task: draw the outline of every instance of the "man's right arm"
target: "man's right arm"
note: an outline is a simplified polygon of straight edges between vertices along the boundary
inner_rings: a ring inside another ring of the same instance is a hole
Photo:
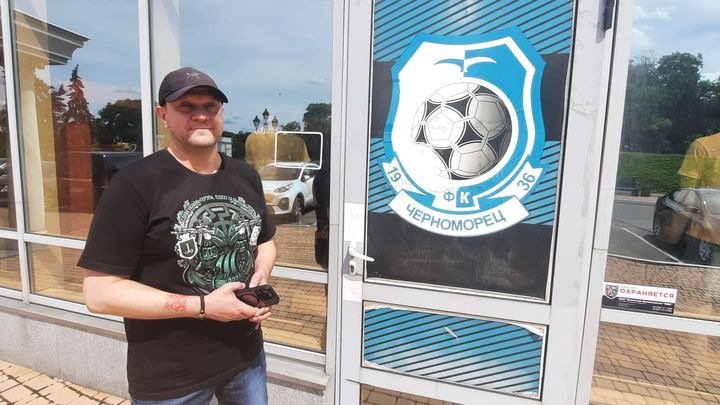
[[[191,318],[198,318],[200,313],[200,296],[175,294],[160,290],[129,279],[127,277],[86,270],[83,285],[83,291],[86,305],[91,312],[118,316],[135,319],[165,319],[186,317]],[[223,322],[246,319],[252,322],[260,322],[270,316],[270,308],[257,308],[246,305],[234,296],[234,291],[245,287],[243,283],[228,283],[205,296],[205,317]]]

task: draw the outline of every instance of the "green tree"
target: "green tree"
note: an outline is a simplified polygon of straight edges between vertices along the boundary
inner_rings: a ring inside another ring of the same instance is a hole
[[[658,83],[662,92],[661,102],[659,108],[659,113],[670,121],[665,137],[666,152],[675,153],[684,153],[691,141],[704,132],[703,127],[703,113],[704,109],[700,92],[700,70],[703,65],[702,55],[676,52],[659,58],[657,66],[657,73]]]
[[[704,135],[716,133],[720,131],[720,79],[716,79],[712,81],[708,80],[701,80],[699,84],[699,90],[701,101],[704,107],[703,112],[704,119],[703,121]]]
[[[98,111],[98,117],[96,121],[97,136],[100,144],[105,145],[123,142],[138,145],[142,143],[141,101],[137,99],[125,99],[116,101],[113,103],[107,103],[105,107]]]
[[[51,99],[53,123],[53,131],[56,138],[60,137],[62,133],[63,118],[67,110],[67,106],[64,98],[67,92],[62,83],[59,88],[55,91],[54,87],[51,87]]]
[[[323,135],[323,149],[328,150],[331,136],[331,104],[327,103],[312,103],[307,106],[303,117],[304,131],[309,132],[321,132]],[[316,161],[320,159],[320,140],[318,136],[305,135],[301,135],[307,146],[308,153],[311,160]]]
[[[63,118],[64,123],[90,123],[94,117],[89,110],[87,101],[84,94],[84,85],[81,78],[78,73],[79,65],[76,65],[71,74],[68,97],[67,108]]]
[[[284,125],[281,125],[281,130],[286,131],[301,131],[302,129],[301,124],[297,121],[291,121]]]
[[[622,147],[624,151],[684,154],[691,141],[698,137],[717,132],[720,128],[720,82],[716,81],[701,80],[700,71],[703,65],[702,55],[677,52],[657,59],[646,55],[630,61],[629,67],[622,136]]]
[[[645,54],[636,60],[631,60],[629,65],[622,135],[622,146],[624,150],[651,152],[658,144],[655,138],[663,125],[659,110],[661,89],[658,83],[656,67],[657,60]]]
[[[232,156],[239,159],[245,159],[245,143],[248,136],[253,132],[249,131],[240,131],[236,134],[232,134],[231,139],[232,137]]]

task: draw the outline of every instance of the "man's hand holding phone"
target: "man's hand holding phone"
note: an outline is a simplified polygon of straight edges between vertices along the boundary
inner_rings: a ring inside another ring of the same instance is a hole
[[[271,307],[265,307],[262,308],[239,301],[236,292],[245,290],[246,286],[244,283],[236,282],[227,283],[205,296],[205,306],[206,318],[224,322],[242,320],[247,320],[256,324],[268,318],[271,314]]]
[[[246,288],[234,291],[237,298],[246,304],[254,307],[261,308],[269,307],[278,303],[279,303],[280,299],[274,289],[269,284],[266,284],[255,287]]]

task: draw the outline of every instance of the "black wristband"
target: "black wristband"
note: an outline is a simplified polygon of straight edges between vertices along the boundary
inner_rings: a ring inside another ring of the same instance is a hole
[[[204,295],[200,295],[199,297],[200,299],[200,311],[198,317],[201,321],[202,320],[205,318],[205,304]]]

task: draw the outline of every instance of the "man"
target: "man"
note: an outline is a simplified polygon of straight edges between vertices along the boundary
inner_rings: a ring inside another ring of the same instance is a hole
[[[225,157],[217,152],[217,143],[223,131],[223,105],[228,99],[208,75],[194,68],[181,68],[167,74],[159,88],[157,118],[171,133],[169,146],[125,168],[115,176],[97,206],[85,248],[78,265],[87,269],[83,287],[86,304],[91,312],[124,316],[128,347],[127,373],[133,404],[207,404],[215,393],[222,404],[267,404],[265,359],[260,323],[271,315],[271,309],[250,307],[238,300],[233,292],[245,287],[266,284],[275,260],[274,224],[268,220],[260,177],[246,162]]]
[[[690,144],[678,173],[681,187],[698,188],[708,187],[718,189],[720,189],[720,132],[709,136],[697,138]]]

